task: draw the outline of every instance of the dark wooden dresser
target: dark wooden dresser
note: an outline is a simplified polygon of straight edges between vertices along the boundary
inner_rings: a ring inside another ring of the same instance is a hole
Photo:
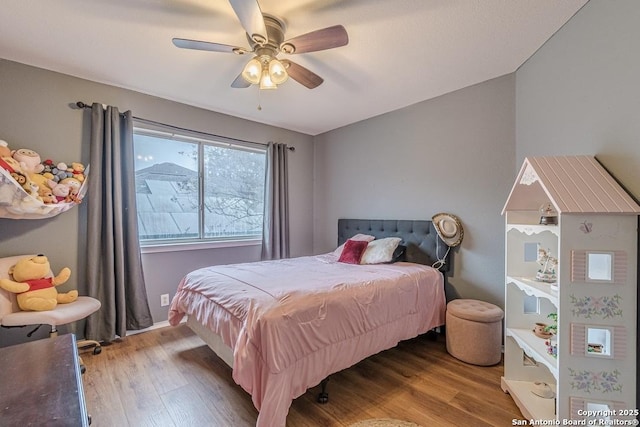
[[[45,426],[49,427],[72,426],[88,426],[89,422],[85,403],[75,337],[72,333],[13,346],[0,349],[0,362],[2,366],[0,377],[0,426]]]

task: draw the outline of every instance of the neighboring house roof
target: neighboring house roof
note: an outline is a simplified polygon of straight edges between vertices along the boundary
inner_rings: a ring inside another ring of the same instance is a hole
[[[519,173],[503,210],[503,215],[505,211],[522,210],[531,210],[548,201],[552,203],[559,214],[578,213],[640,214],[640,206],[596,159],[592,156],[575,156],[533,157],[526,158]]]
[[[173,163],[164,162],[164,163],[155,164],[149,167],[136,171],[137,184],[136,193],[149,193],[149,189],[144,187],[144,183],[148,180],[178,182],[187,181],[191,178],[197,177],[197,172],[178,165]]]
[[[172,163],[165,162],[136,171],[136,197],[139,234],[143,239],[188,237],[197,237],[199,232],[199,194],[197,183],[191,182],[198,177],[197,172]],[[206,213],[205,226],[206,237],[239,235],[243,236],[260,234],[261,216],[246,217],[246,210],[234,214],[234,206],[241,205],[233,194],[224,196],[204,195]]]

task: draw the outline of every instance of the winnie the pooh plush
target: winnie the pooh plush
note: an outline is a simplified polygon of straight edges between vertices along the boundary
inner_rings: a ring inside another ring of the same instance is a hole
[[[18,306],[24,311],[41,311],[52,310],[60,303],[70,303],[76,300],[78,296],[77,290],[73,290],[66,293],[58,293],[55,287],[63,284],[69,279],[71,272],[69,268],[64,267],[56,277],[47,277],[50,271],[50,264],[48,258],[42,254],[21,259],[8,270],[14,280],[6,279],[0,279],[0,287],[17,295]]]

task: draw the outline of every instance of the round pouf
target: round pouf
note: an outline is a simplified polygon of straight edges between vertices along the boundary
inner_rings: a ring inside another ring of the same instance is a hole
[[[457,299],[447,303],[446,320],[446,345],[448,353],[456,358],[470,364],[485,366],[495,365],[500,362],[501,358],[502,328],[503,310],[497,306],[486,302],[470,299]]]

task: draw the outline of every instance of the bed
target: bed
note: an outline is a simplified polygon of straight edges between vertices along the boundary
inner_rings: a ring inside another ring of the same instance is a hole
[[[370,265],[357,265],[338,262],[338,252],[300,258],[208,267],[190,272],[180,283],[169,310],[169,322],[176,326],[186,315],[188,324],[233,370],[233,379],[250,394],[259,413],[256,426],[261,427],[284,426],[292,400],[323,381],[331,374],[349,367],[369,356],[395,346],[398,342],[418,336],[444,324],[446,303],[444,288],[448,261],[436,269],[431,266],[448,255],[447,247],[439,239],[431,221],[340,219],[338,225],[338,244],[342,245],[355,234],[373,235],[376,239],[399,237],[404,248],[404,261]]]

